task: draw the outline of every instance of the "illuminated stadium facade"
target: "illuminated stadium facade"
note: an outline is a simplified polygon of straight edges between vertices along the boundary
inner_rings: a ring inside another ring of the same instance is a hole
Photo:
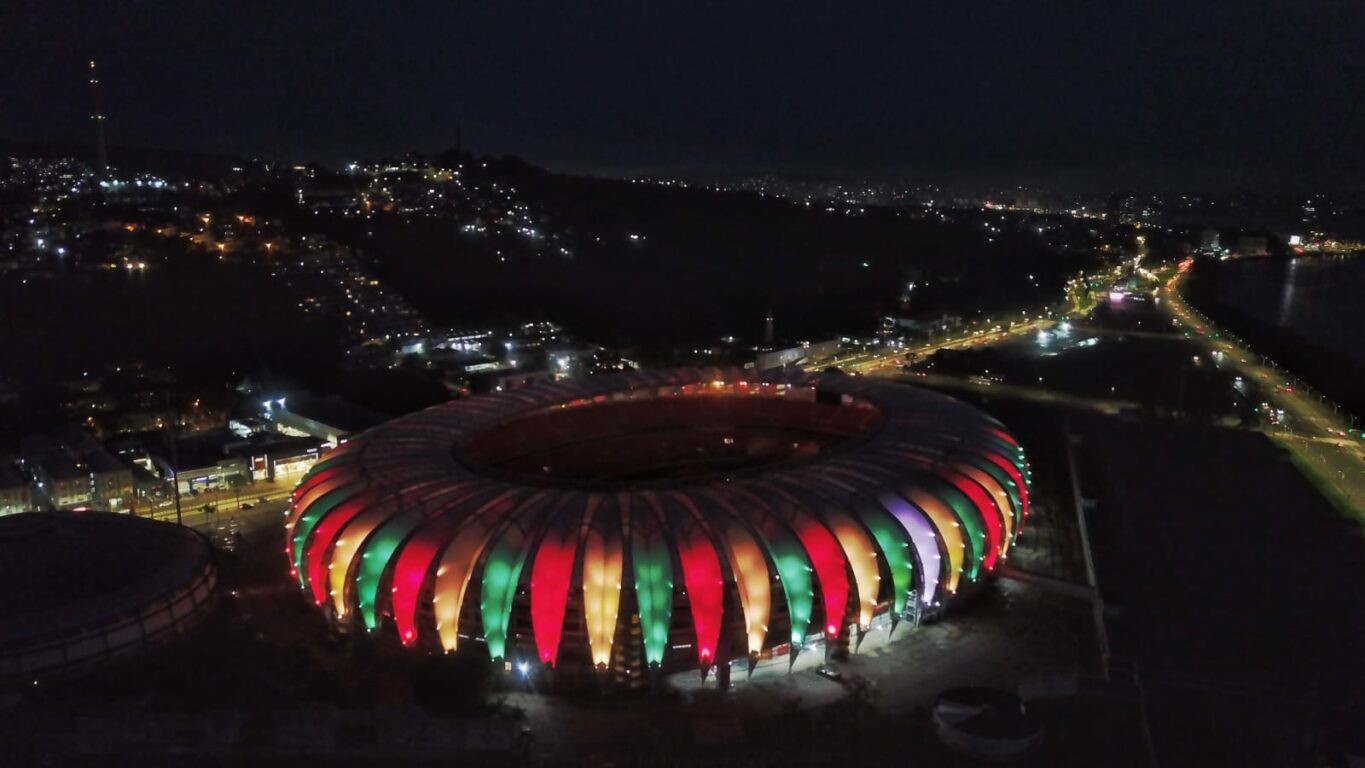
[[[522,668],[537,661],[561,676],[605,670],[613,680],[639,680],[652,669],[678,670],[781,655],[823,641],[826,648],[845,645],[873,622],[935,612],[1003,561],[1028,514],[1029,474],[1022,449],[999,422],[961,402],[929,390],[841,375],[762,374],[730,369],[686,369],[593,377],[460,400],[411,414],[356,437],[320,460],[295,489],[285,536],[291,572],[309,596],[341,625],[395,633],[403,644],[438,651],[481,645],[491,657]]]

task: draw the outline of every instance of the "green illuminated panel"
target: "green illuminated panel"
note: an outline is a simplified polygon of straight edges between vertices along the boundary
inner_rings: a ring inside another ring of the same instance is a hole
[[[1021,474],[1027,476],[1026,457],[1022,447],[1016,446],[994,434],[987,432],[982,432],[977,437],[987,442],[996,448],[995,452],[1015,465]]]
[[[967,456],[966,459],[972,464],[988,474],[997,481],[1008,497],[1011,504],[1011,512],[1014,522],[1014,530],[1016,538],[1022,524],[1022,502],[1014,482],[1004,470],[989,460],[973,456]]]
[[[518,528],[511,528],[502,535],[489,553],[484,567],[482,581],[481,613],[485,636],[490,656],[494,659],[505,657],[508,625],[519,578],[527,556],[525,533]]]
[[[928,490],[949,505],[967,533],[966,539],[970,555],[964,571],[970,580],[978,578],[988,544],[986,533],[978,510],[966,496],[950,484],[928,474],[917,474],[916,479]]]
[[[885,558],[892,578],[893,590],[893,611],[896,616],[904,612],[909,591],[913,584],[913,561],[909,552],[910,544],[905,528],[883,509],[873,503],[854,503],[854,512],[868,528]]]
[[[361,490],[361,484],[350,483],[325,494],[315,502],[309,506],[303,515],[297,522],[293,530],[293,564],[301,584],[306,587],[307,583],[303,561],[305,554],[305,546],[310,534],[324,515]]]
[[[632,557],[637,601],[642,628],[647,663],[662,664],[667,644],[673,600],[673,577],[670,551],[666,540],[657,535],[643,535],[638,529],[633,536],[631,553]]]
[[[390,519],[365,541],[355,579],[357,607],[367,629],[374,630],[378,627],[377,599],[380,582],[389,562],[396,550],[422,519],[421,514],[410,513]]]
[[[763,529],[761,538],[767,546],[782,582],[782,588],[787,600],[791,625],[791,642],[798,645],[803,643],[811,616],[813,600],[812,575],[813,571],[810,561],[798,539],[779,523],[771,519]]]

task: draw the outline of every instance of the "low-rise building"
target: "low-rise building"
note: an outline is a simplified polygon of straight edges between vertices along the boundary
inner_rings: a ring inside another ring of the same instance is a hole
[[[251,478],[247,460],[240,457],[225,455],[221,442],[200,437],[190,439],[182,438],[176,439],[174,446],[167,445],[150,448],[151,460],[157,472],[163,479],[174,482],[181,494],[190,494],[202,491],[226,488],[235,476],[245,480]]]
[[[90,473],[92,502],[97,506],[113,511],[128,511],[135,501],[133,467],[120,461],[106,450],[101,447],[86,456],[86,465]]]
[[[250,479],[254,481],[271,481],[301,475],[311,468],[327,444],[318,438],[308,437],[293,437],[269,433],[255,433],[248,438],[226,445],[225,452],[230,456],[242,459],[247,462]]]
[[[24,466],[40,493],[55,508],[69,508],[88,505],[119,512],[129,511],[134,501],[133,467],[112,454],[89,432],[78,427],[69,426],[56,429],[50,433],[26,436],[22,442]]]
[[[500,392],[521,388],[537,382],[550,382],[555,380],[555,373],[547,369],[538,369],[520,370],[513,368],[500,368],[496,370],[480,371],[468,377],[470,388],[473,392],[481,393]]]
[[[28,481],[11,461],[0,459],[0,515],[14,514],[31,511],[33,507],[30,486]]]
[[[38,457],[34,460],[26,460],[26,465],[35,481],[39,492],[51,506],[60,509],[69,509],[89,505],[92,500],[90,475],[66,455],[59,453],[54,453],[49,455]]]
[[[299,437],[312,437],[334,446],[353,435],[388,420],[385,416],[374,411],[339,398],[329,397],[325,398],[281,398],[273,400],[263,400],[261,418],[269,422],[275,431],[284,435]]]
[[[49,434],[30,434],[21,439],[21,463],[24,471],[32,482],[35,504],[41,507],[70,508],[89,504],[91,487],[89,474],[83,470],[61,444]]]
[[[963,318],[957,315],[946,313],[924,314],[912,316],[902,315],[887,315],[882,318],[882,335],[918,334],[931,336],[935,334],[948,332],[961,328],[963,324]]]
[[[796,364],[806,360],[812,360],[831,356],[838,352],[842,344],[841,340],[836,338],[818,342],[803,342],[794,346],[782,349],[760,351],[755,360],[755,368],[760,371]]]

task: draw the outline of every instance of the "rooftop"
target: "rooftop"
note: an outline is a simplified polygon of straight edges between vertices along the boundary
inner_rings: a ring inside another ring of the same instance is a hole
[[[354,434],[378,425],[386,421],[388,417],[373,410],[337,397],[324,398],[298,398],[289,400],[287,410],[299,416]]]
[[[61,481],[80,478],[86,474],[69,458],[63,454],[58,453],[41,458],[38,463],[44,473],[54,481]]]
[[[136,610],[146,602],[176,588],[206,563],[210,556],[207,543],[193,531],[167,523],[105,512],[42,512],[0,517],[0,582],[7,586],[0,593],[0,646],[45,632],[54,631],[123,611]]]

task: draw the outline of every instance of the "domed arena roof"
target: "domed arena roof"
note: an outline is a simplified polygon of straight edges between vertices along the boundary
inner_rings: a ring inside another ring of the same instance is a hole
[[[151,641],[186,628],[213,599],[216,574],[207,542],[193,531],[167,523],[104,512],[82,511],[20,514],[0,517],[0,580],[7,586],[0,593],[0,678],[24,678],[60,672],[82,671],[105,658],[129,652]]]
[[[393,420],[345,443],[319,461],[295,489],[287,522],[286,551],[292,574],[311,598],[341,622],[393,631],[404,644],[450,651],[471,642],[484,645],[492,658],[589,668],[710,666],[820,639],[836,642],[880,613],[931,612],[1004,559],[1028,514],[1029,477],[1023,451],[1001,423],[952,397],[900,384],[834,374],[756,373],[733,369],[683,369],[592,377],[458,400]]]

